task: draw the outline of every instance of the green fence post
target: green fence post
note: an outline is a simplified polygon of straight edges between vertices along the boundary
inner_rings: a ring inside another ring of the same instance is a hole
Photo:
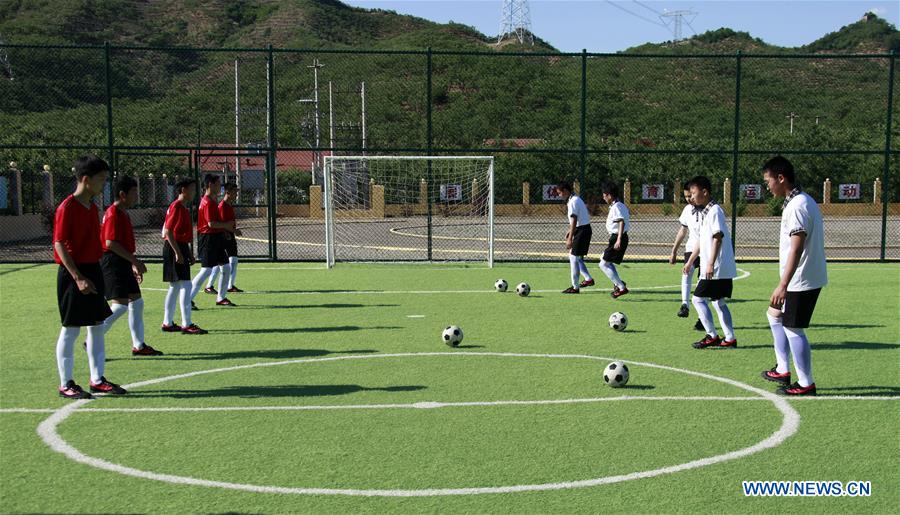
[[[277,145],[275,112],[274,79],[275,73],[273,48],[270,43],[267,48],[267,97],[268,101],[267,110],[268,125],[267,138],[268,153],[267,158],[269,178],[267,192],[269,207],[268,213],[269,223],[269,246],[270,260],[278,261],[277,248],[277,232],[276,228],[277,216],[277,208],[276,189],[277,173],[276,169],[277,161],[276,149]]]
[[[105,86],[106,100],[107,124],[108,162],[112,165],[114,161],[114,147],[113,124],[113,115],[111,85],[111,49],[110,44],[107,40],[104,45],[105,71]],[[117,171],[115,165],[113,170],[114,178]]]
[[[890,172],[892,124],[893,94],[895,62],[895,51],[890,51],[889,74],[888,92],[887,101],[887,112],[885,136],[885,146],[882,185],[882,222],[880,258],[883,262],[886,258],[887,220],[889,210],[890,192]]]
[[[585,186],[586,160],[587,154],[586,131],[586,109],[587,87],[586,77],[587,71],[587,51],[583,48],[581,59],[581,89],[580,122],[580,165],[579,180],[582,190],[582,197]]]
[[[426,71],[427,79],[426,92],[427,100],[426,105],[427,127],[427,154],[431,157],[433,150],[433,134],[432,105],[432,48],[428,46],[426,54]],[[427,260],[431,261],[433,257],[433,228],[432,221],[433,211],[431,190],[433,191],[432,161],[428,159],[427,164]]]
[[[736,57],[735,107],[734,122],[733,147],[733,160],[732,177],[731,198],[732,220],[731,234],[733,251],[736,251],[736,232],[737,210],[737,201],[739,189],[738,178],[739,153],[740,114],[741,92],[741,68],[742,58],[741,51],[738,49]]]

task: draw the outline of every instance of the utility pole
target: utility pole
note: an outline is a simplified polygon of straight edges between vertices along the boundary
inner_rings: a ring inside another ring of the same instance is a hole
[[[501,15],[501,25],[498,37],[497,44],[499,44],[508,37],[516,39],[521,44],[535,45],[532,30],[529,4],[527,0],[503,0]]]
[[[790,113],[790,114],[786,116],[790,121],[790,133],[792,136],[794,129],[794,120],[795,118],[799,118],[799,115],[798,115],[793,112]]]
[[[674,11],[664,11],[660,16],[668,27],[670,23],[674,26],[671,29],[673,33],[673,38],[675,42],[681,41],[683,39],[682,35],[683,31],[683,23],[687,23],[690,27],[690,20],[685,20],[686,15],[696,17],[699,13],[689,10],[676,10]]]
[[[234,91],[235,109],[234,113],[235,119],[235,166],[237,190],[237,203],[240,203],[241,191],[241,181],[242,183],[240,156],[241,149],[240,136],[240,109],[239,86],[239,60],[235,58],[234,65]],[[226,183],[227,181],[227,166],[226,168]]]
[[[321,171],[320,167],[321,163],[321,154],[318,149],[320,146],[320,113],[318,87],[318,70],[324,66],[318,59],[314,59],[313,64],[306,67],[313,70],[314,85],[313,88],[313,97],[309,99],[301,99],[297,102],[304,103],[312,103],[314,106],[314,147],[317,149],[313,151],[313,165],[311,181],[313,185],[318,185],[317,178]]]

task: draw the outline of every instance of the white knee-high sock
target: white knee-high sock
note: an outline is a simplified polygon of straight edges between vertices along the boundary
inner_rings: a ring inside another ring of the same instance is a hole
[[[776,358],[776,372],[782,374],[789,371],[789,366],[790,348],[787,336],[783,326],[781,317],[775,317],[767,314],[767,316],[773,337],[773,342]]]
[[[192,285],[191,281],[178,281],[180,293],[179,297],[181,316],[182,314],[182,326],[187,327],[192,324],[191,315]]]
[[[205,281],[209,276],[212,272],[213,268],[202,267],[198,273],[191,282],[192,282],[192,288],[190,292],[190,300],[194,299],[202,287]]]
[[[224,299],[227,291],[228,286],[228,282],[231,275],[230,265],[228,264],[217,267],[217,269],[221,269],[221,274],[219,278],[218,287],[217,301],[220,301]]]
[[[708,334],[716,338],[717,334],[713,320],[712,313],[707,303],[706,299],[695,296],[692,297],[692,302],[707,334]]]
[[[129,316],[129,326],[132,337],[132,346],[136,349],[140,349],[144,347],[144,322],[143,317],[144,301],[142,297],[131,301],[128,306]]]
[[[58,338],[56,350],[58,370],[60,379],[60,386],[64,388],[67,382],[74,379],[74,349],[75,343],[80,333],[80,327],[62,327]]]
[[[616,287],[620,288],[624,288],[624,283],[620,278],[617,272],[615,265],[604,260],[601,260],[600,264],[600,268]]]
[[[229,258],[229,262],[231,269],[231,274],[230,279],[228,284],[228,288],[234,287],[236,279],[237,271],[238,259],[237,255]]]
[[[815,383],[812,375],[811,352],[811,347],[803,329],[801,328],[792,328],[784,327],[784,331],[787,337],[793,357],[795,370],[796,370],[800,386],[805,387]]]
[[[128,305],[119,303],[113,302],[110,306],[112,313],[104,322],[102,325],[104,328],[105,333],[110,329],[117,319],[121,317],[124,313],[128,311]]]
[[[592,276],[589,272],[583,257],[578,256],[578,262],[577,260],[579,271],[585,280],[592,280]]]
[[[172,325],[174,322],[174,315],[179,296],[181,290],[180,281],[169,282],[169,287],[165,298],[164,311],[164,316],[163,325]]]
[[[570,275],[572,287],[579,290],[579,281],[578,283],[579,274],[578,257],[570,254],[569,256],[570,266]]]
[[[220,271],[221,266],[215,266],[217,267],[213,267],[212,272],[210,275],[206,285],[207,288],[212,287]]]
[[[691,267],[688,274],[682,274],[681,291],[682,304],[687,304],[690,299],[691,287],[693,275],[694,267]]]
[[[724,335],[726,340],[733,340],[735,337],[733,327],[732,316],[724,298],[718,300],[712,301],[712,303],[717,312],[720,323],[723,329]]]
[[[87,348],[91,382],[98,385],[104,375],[105,365],[105,348],[104,337],[105,331],[102,325],[96,326],[87,326]]]

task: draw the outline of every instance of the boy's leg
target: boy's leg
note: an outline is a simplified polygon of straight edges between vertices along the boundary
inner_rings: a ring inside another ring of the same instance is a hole
[[[215,266],[217,267],[213,267],[212,272],[210,275],[206,285],[206,288],[211,288],[213,285],[220,272],[221,267],[219,266]]]
[[[181,289],[180,281],[169,282],[169,287],[165,298],[164,311],[164,319],[163,324],[168,326],[174,324],[174,315],[176,307]]]
[[[132,347],[135,349],[140,349],[144,347],[144,324],[143,315],[144,301],[142,297],[135,298],[137,299],[132,299],[128,306],[129,318],[129,327],[132,338]]]
[[[102,326],[105,333],[109,330],[118,318],[128,311],[128,304],[127,299],[114,299],[111,303],[110,308],[112,313],[104,322]]]
[[[74,380],[74,351],[75,343],[80,333],[80,327],[68,327],[62,326],[58,339],[56,350],[58,369],[61,388],[65,388],[68,382]]]
[[[784,331],[787,337],[794,361],[794,366],[798,376],[798,382],[802,388],[814,384],[812,373],[811,354],[811,348],[807,337],[806,337],[804,329],[784,327]]]
[[[707,334],[713,337],[717,337],[717,334],[710,309],[705,298],[695,296],[692,297],[693,304],[698,314],[701,322]]]
[[[569,253],[570,269],[570,276],[572,288],[576,290],[579,289],[579,273],[578,256],[573,255]]]
[[[230,264],[224,264],[217,267],[216,266],[216,270],[221,269],[221,274],[219,278],[218,287],[217,302],[225,299],[225,295],[227,291],[228,286],[227,284],[231,275]]]
[[[681,296],[682,304],[688,304],[690,301],[691,286],[693,275],[694,267],[692,266],[687,274],[682,274],[681,289]]]
[[[735,338],[733,327],[732,316],[724,298],[712,301],[712,303],[717,312],[720,323],[723,329],[724,336],[726,341],[733,341]]]
[[[189,292],[189,300],[192,302],[202,287],[205,281],[210,275],[212,273],[213,267],[202,267],[198,273],[191,282],[192,286]]]
[[[105,330],[104,325],[87,326],[87,344],[88,358],[90,370],[90,380],[92,384],[100,384],[104,375],[105,365],[105,349],[104,338]]]
[[[779,309],[770,307],[767,313],[767,317],[773,337],[773,342],[776,358],[776,363],[775,372],[778,374],[787,374],[789,371],[789,366],[790,348],[787,335],[782,324],[783,320],[781,311]]]
[[[229,289],[235,287],[236,278],[237,272],[238,258],[237,256],[229,257],[229,262],[231,269],[231,274],[228,286]]]
[[[587,282],[593,280],[584,260],[584,256],[578,256],[578,267],[580,273]]]
[[[601,259],[600,264],[600,268],[616,287],[620,289],[624,288],[624,282],[620,278],[614,265],[611,263]]]
[[[187,328],[192,324],[191,317],[192,283],[193,282],[184,280],[185,281],[178,281],[178,287],[180,291],[179,298],[180,307],[182,318],[182,327]]]

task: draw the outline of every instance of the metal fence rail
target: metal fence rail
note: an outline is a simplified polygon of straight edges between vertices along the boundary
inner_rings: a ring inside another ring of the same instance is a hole
[[[149,260],[161,257],[159,230],[175,177],[215,173],[239,184],[238,212],[241,254],[251,259],[324,261],[326,242],[321,190],[323,158],[330,155],[494,155],[495,260],[556,260],[564,257],[565,208],[546,191],[560,179],[574,180],[599,226],[607,211],[599,193],[602,181],[619,182],[634,217],[629,254],[636,259],[658,260],[668,257],[683,203],[680,183],[697,174],[707,175],[730,217],[737,259],[776,259],[779,204],[763,188],[759,167],[768,156],[781,153],[793,160],[803,186],[823,208],[829,259],[900,259],[900,152],[891,145],[899,132],[894,92],[900,84],[893,54],[841,55],[694,55],[362,50],[33,45],[3,45],[16,77],[0,85],[0,261],[49,262],[52,209],[75,187],[70,165],[78,155],[90,152],[108,159],[115,173],[137,177],[142,201],[133,213],[140,254]],[[459,255],[482,252],[483,244],[451,223],[433,225],[388,208],[382,219],[356,231],[359,246],[376,248],[383,257],[426,254],[436,239]],[[603,250],[600,233],[590,254]],[[104,206],[113,200],[108,193],[97,201]]]

